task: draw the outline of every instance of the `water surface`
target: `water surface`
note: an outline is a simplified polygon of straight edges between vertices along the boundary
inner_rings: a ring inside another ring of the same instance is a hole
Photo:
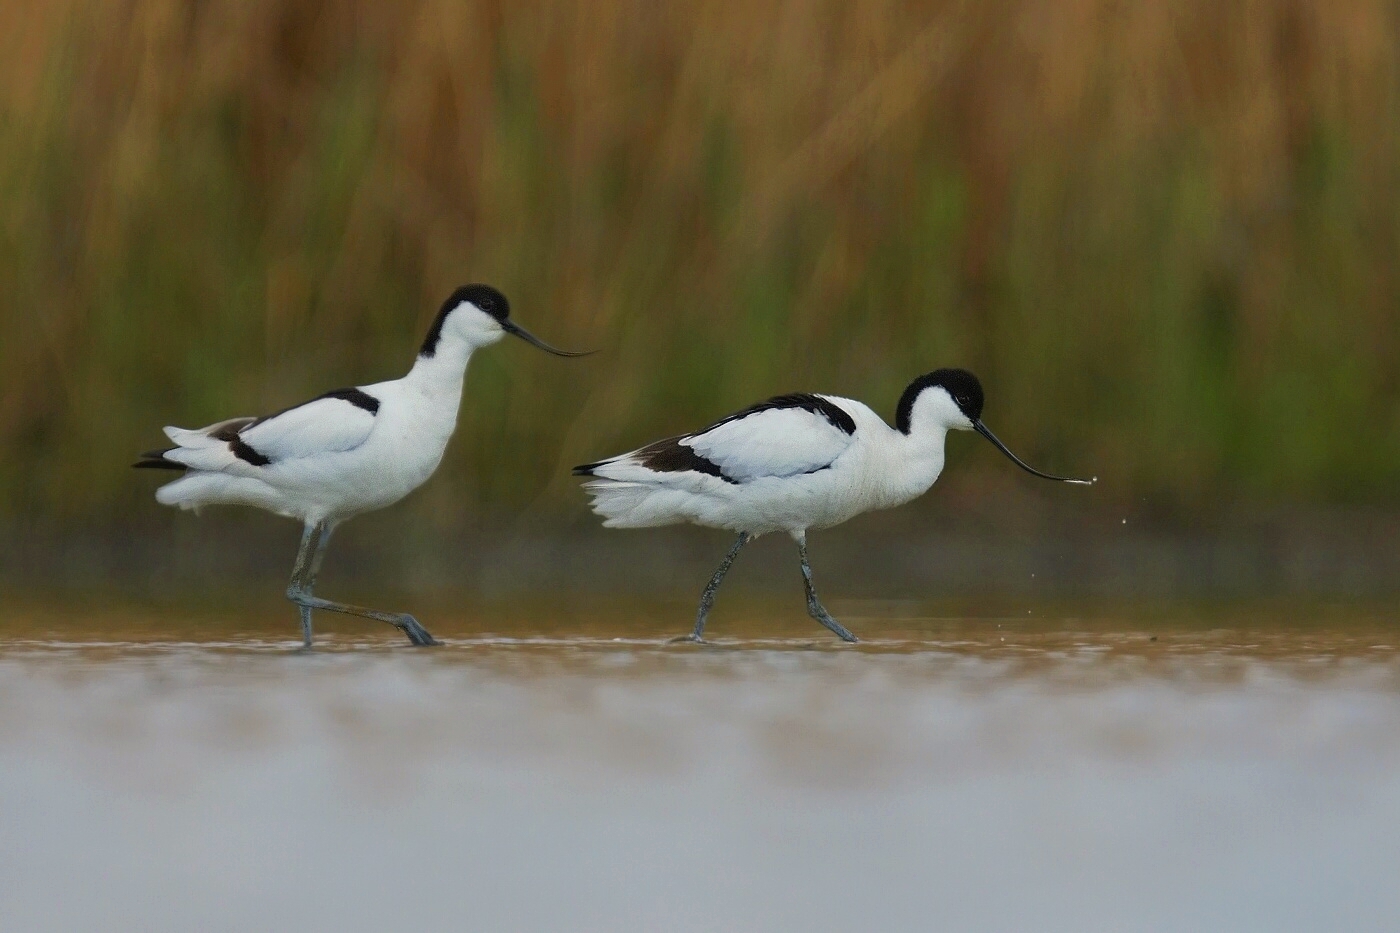
[[[446,645],[418,651],[373,626],[326,618],[317,652],[296,652],[293,617],[275,609],[27,608],[0,623],[0,929],[11,930],[1245,930],[1393,930],[1400,897],[1400,636],[1384,612],[1332,607],[1037,609],[957,614],[956,608],[856,603],[832,606],[866,641],[842,648],[790,607],[734,601],[715,617],[716,647],[665,646],[663,636],[686,626],[684,605],[440,609],[422,618]]]

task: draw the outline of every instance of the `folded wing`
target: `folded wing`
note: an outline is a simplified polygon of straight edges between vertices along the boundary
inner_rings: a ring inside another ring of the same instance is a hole
[[[358,388],[336,391],[263,418],[234,418],[198,429],[166,428],[165,433],[176,446],[162,451],[152,451],[136,466],[160,466],[222,472],[244,473],[284,461],[352,450],[364,443],[373,429],[379,405],[379,400]]]
[[[855,424],[850,415],[829,397],[803,394],[776,397],[730,416],[697,433],[669,438],[609,460],[574,468],[575,475],[590,475],[617,482],[665,482],[671,474],[704,474],[735,485],[766,478],[784,478],[818,471],[828,467],[853,444]]]

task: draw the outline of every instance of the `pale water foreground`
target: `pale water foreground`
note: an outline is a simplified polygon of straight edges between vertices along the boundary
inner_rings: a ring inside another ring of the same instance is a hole
[[[1243,612],[1126,611],[1085,618],[1066,611],[955,617],[917,606],[833,605],[866,643],[842,649],[788,606],[773,611],[737,600],[714,617],[720,648],[664,647],[659,638],[687,623],[682,605],[423,618],[446,646],[416,651],[371,626],[325,620],[320,651],[295,654],[290,613],[192,619],[173,613],[32,611],[0,623],[0,930],[50,930],[1087,931],[1395,930],[1400,904],[1400,629],[1385,613],[1258,608]]]

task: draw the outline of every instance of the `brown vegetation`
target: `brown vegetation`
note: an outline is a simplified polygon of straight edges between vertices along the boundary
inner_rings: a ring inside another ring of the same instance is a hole
[[[1208,506],[1226,499],[1395,501],[1400,478],[1400,237],[1397,7],[1386,0],[985,0],[653,4],[644,0],[351,3],[231,0],[47,1],[0,5],[0,512],[60,515],[143,508],[149,490],[123,469],[164,423],[196,424],[280,406],[331,386],[397,375],[439,299],[463,280],[491,281],[511,295],[518,317],[546,339],[605,352],[577,365],[501,347],[474,363],[460,441],[422,502],[448,517],[483,501],[567,503],[566,466],[692,426],[763,396],[801,388],[855,395],[886,409],[916,373],[961,364],[984,376],[994,428],[1048,470],[1099,472],[1105,496]]]

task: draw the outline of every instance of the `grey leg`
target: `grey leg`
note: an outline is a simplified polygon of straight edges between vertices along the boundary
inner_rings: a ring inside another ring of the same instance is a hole
[[[727,553],[724,559],[702,592],[695,628],[691,634],[672,639],[672,643],[683,641],[703,643],[703,631],[717,591],[739,552],[751,539],[746,533],[740,533],[736,541]]]
[[[309,591],[314,582],[314,574],[313,567],[319,568],[318,552],[322,550],[321,543],[324,537],[321,533],[321,524],[305,526],[287,594],[288,598],[295,601],[295,594]],[[313,642],[313,632],[310,606],[299,605],[303,636],[304,648],[311,649]]]
[[[858,638],[833,618],[821,604],[815,592],[804,539],[797,541],[799,550],[802,574],[804,579],[809,615],[844,640],[851,643],[857,642]]]
[[[327,600],[313,596],[313,590],[333,527],[328,521],[306,528],[292,578],[287,591],[287,598],[297,604],[301,613],[305,646],[311,646],[311,613],[314,608],[364,617],[387,623],[400,629],[414,645],[425,646],[439,644],[410,614],[385,612]]]

